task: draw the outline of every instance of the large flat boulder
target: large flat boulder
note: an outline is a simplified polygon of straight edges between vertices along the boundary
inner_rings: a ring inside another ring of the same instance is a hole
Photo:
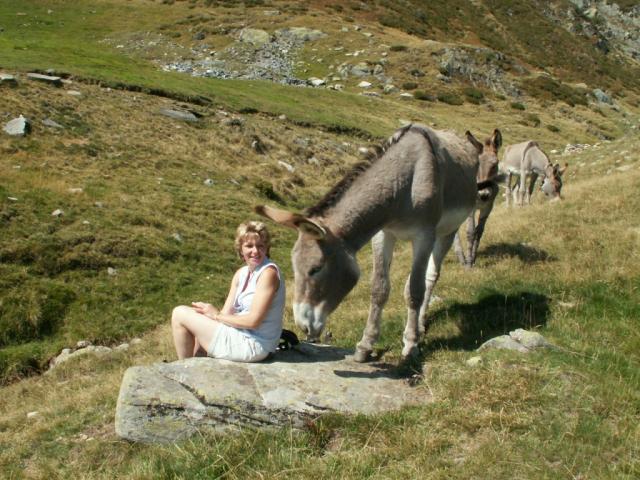
[[[208,358],[194,358],[168,363],[131,367],[125,372],[116,408],[116,432],[121,438],[148,443],[173,442],[187,437],[200,430],[224,431],[230,428],[274,428],[291,425],[300,429],[308,421],[328,412],[373,414],[398,409],[402,406],[429,402],[431,398],[425,390],[409,386],[406,379],[398,377],[391,366],[380,364],[362,364],[354,362],[351,357],[353,352],[335,347],[301,343],[296,349],[277,353],[271,360],[258,363],[244,364]]]

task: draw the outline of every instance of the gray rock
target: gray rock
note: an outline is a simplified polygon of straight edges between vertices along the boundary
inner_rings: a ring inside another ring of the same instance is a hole
[[[55,209],[51,214],[51,216],[57,217],[61,217],[64,215],[64,211],[60,209]]]
[[[613,104],[613,102],[610,96],[600,89],[594,89],[592,93],[593,93],[594,96],[599,102],[609,104]]]
[[[13,119],[6,124],[3,129],[6,133],[12,136],[25,136],[31,132],[31,123],[28,119],[21,115],[17,118]]]
[[[111,348],[104,346],[97,346],[89,345],[89,346],[72,351],[71,349],[63,349],[62,352],[49,363],[50,368],[53,368],[72,359],[88,355],[95,355],[100,356],[111,352],[113,350]]]
[[[42,124],[48,127],[53,128],[60,129],[64,129],[64,127],[50,118],[47,118],[42,121]]]
[[[18,85],[18,83],[16,79],[13,75],[2,73],[0,73],[0,85],[5,86],[14,87]]]
[[[503,335],[491,339],[481,345],[478,349],[480,351],[488,349],[504,349],[516,351],[522,353],[528,353],[530,350],[519,342],[508,335]]]
[[[302,27],[290,27],[282,29],[276,31],[276,36],[281,37],[286,37],[294,39],[296,41],[302,41],[302,42],[318,40],[327,36],[328,35],[319,30]]]
[[[253,429],[288,427],[303,428],[306,421],[324,413],[335,412],[350,414],[376,414],[409,405],[429,402],[432,397],[424,390],[410,387],[402,378],[398,378],[386,365],[355,363],[350,356],[351,351],[334,347],[301,343],[296,350],[280,351],[269,361],[246,364],[208,358],[193,358],[181,361],[129,368],[124,375],[117,404],[115,418],[116,433],[123,438],[147,443],[172,442],[189,437],[200,430],[224,431],[241,427]]]
[[[536,332],[529,331],[522,329],[516,329],[515,331],[511,331],[509,335],[512,338],[529,349],[539,348],[544,347],[550,347],[551,345],[542,335]]]
[[[194,114],[190,112],[168,109],[162,108],[164,109],[160,109],[159,113],[170,118],[183,121],[192,122],[197,122],[198,118]]]
[[[239,40],[244,43],[250,43],[254,45],[262,45],[270,41],[270,34],[263,30],[248,28],[244,28],[240,33]]]
[[[36,73],[28,73],[27,78],[29,79],[46,83],[59,87],[63,85],[63,81],[62,81],[61,77],[49,75],[44,75]]]

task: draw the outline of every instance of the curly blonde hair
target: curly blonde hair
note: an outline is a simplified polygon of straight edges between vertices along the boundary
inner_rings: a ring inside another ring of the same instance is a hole
[[[240,224],[236,231],[236,236],[234,241],[234,245],[239,256],[242,260],[242,246],[249,236],[258,236],[264,245],[266,250],[266,256],[270,256],[271,238],[270,233],[269,233],[265,224],[258,221],[249,221]]]

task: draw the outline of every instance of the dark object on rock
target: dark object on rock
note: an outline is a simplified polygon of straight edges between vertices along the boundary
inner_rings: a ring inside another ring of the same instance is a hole
[[[288,350],[294,347],[299,344],[299,340],[296,334],[292,331],[283,328],[281,335],[280,341],[277,350],[279,351]]]

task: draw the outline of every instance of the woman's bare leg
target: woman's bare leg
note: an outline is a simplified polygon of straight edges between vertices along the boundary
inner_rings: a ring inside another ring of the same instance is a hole
[[[214,337],[216,332],[218,323],[206,316],[198,313],[192,308],[187,306],[177,306],[172,313],[172,333],[177,355],[179,359],[192,357],[201,347],[206,349],[209,345]]]

